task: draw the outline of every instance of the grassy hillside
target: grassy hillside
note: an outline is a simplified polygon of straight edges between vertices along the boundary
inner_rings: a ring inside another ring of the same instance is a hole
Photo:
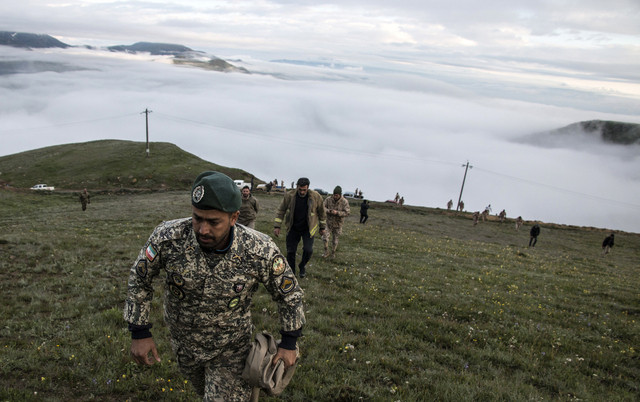
[[[470,216],[417,207],[403,208],[372,202],[367,225],[358,224],[357,203],[352,203],[353,215],[347,218],[336,259],[321,259],[322,245],[318,239],[303,285],[307,323],[300,344],[302,356],[295,377],[280,399],[261,397],[264,401],[372,401],[477,400],[484,401],[567,400],[611,401],[640,399],[640,296],[637,285],[640,235],[617,232],[613,253],[603,257],[600,244],[608,232],[543,224],[537,247],[527,248],[529,225],[516,232],[513,223],[486,222],[473,226]],[[129,357],[130,336],[121,318],[129,268],[154,227],[161,221],[190,214],[188,191],[116,195],[96,194],[85,213],[77,200],[67,194],[0,191],[0,291],[4,297],[0,307],[0,400],[131,401],[153,400],[192,401],[198,400],[177,369],[162,319],[160,298],[164,279],[159,277],[151,321],[163,362],[148,368],[137,367]],[[254,299],[253,315],[256,329],[277,332],[277,308],[262,287]],[[261,207],[256,229],[270,235],[280,195],[257,194]],[[284,234],[275,240],[284,251]]]
[[[218,170],[235,179],[250,181],[251,175],[243,170],[225,167],[208,162],[182,150],[171,143],[150,143],[150,157],[146,157],[146,144],[142,142],[111,140],[102,140],[83,143],[61,145],[48,147],[7,156],[0,157],[0,182],[19,188],[28,188],[38,183],[45,183],[56,187],[56,190],[76,190],[85,188],[93,190],[136,189],[171,190],[188,189],[192,183],[195,175],[205,170]]]

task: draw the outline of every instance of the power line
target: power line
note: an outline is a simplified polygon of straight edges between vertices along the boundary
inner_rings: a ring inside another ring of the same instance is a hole
[[[618,204],[630,207],[640,208],[640,205],[617,200],[610,199],[603,197],[598,196],[584,193],[573,190],[558,187],[543,183],[541,183],[526,179],[524,179],[481,168],[477,168],[477,170],[483,172],[494,175],[506,178],[512,180],[522,182],[533,185],[544,187],[558,191],[589,198],[596,200],[609,202]]]
[[[4,130],[0,130],[0,132],[24,131],[41,130],[52,128],[63,127],[67,126],[78,125],[97,122],[104,121],[121,119],[137,115],[137,113],[123,115],[106,117],[88,120],[84,120],[71,122],[54,124],[45,126],[28,127],[20,128],[13,128]]]

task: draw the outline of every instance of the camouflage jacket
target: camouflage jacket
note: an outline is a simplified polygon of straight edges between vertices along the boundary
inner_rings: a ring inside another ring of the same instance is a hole
[[[277,303],[283,332],[300,330],[305,321],[303,309],[303,292],[285,259],[273,241],[266,235],[239,225],[232,227],[233,238],[227,252],[220,254],[205,254],[199,246],[192,228],[191,218],[177,220],[164,222],[156,228],[141,251],[130,271],[127,296],[124,309],[124,318],[128,323],[139,326],[148,325],[153,293],[152,280],[164,271],[164,319],[170,329],[173,348],[187,348],[199,356],[211,357],[222,348],[247,337],[253,329],[250,311],[252,296],[262,282]]]
[[[327,226],[331,229],[341,227],[345,218],[350,214],[350,207],[349,203],[345,198],[341,196],[338,200],[334,200],[333,195],[329,195],[324,201],[324,205],[325,211],[327,215]],[[332,210],[336,210],[338,214],[332,214],[328,212]]]
[[[326,229],[326,215],[324,210],[322,197],[315,191],[308,189],[307,196],[309,197],[308,204],[308,224],[310,235],[313,238],[318,231]],[[276,228],[280,228],[283,221],[286,219],[286,226],[288,230],[293,226],[293,213],[295,210],[295,205],[297,189],[293,190],[285,193],[283,200],[277,211],[274,226]]]

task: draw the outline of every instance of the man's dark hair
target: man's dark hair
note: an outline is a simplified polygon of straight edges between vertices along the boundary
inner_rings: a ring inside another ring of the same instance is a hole
[[[242,187],[242,189],[243,191],[246,187],[246,189],[250,189],[251,188],[247,185],[246,185]]]
[[[296,185],[301,187],[310,185],[310,181],[308,178],[304,177],[300,178],[299,178]]]

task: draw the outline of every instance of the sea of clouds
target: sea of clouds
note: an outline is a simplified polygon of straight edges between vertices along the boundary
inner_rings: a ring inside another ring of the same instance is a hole
[[[615,106],[625,101],[618,97],[585,96],[578,108],[565,105],[576,92],[529,82],[520,77],[501,80],[497,75],[436,64],[417,68],[362,65],[293,64],[233,55],[226,57],[253,74],[221,73],[173,65],[170,58],[129,55],[79,48],[63,50],[31,51],[2,47],[0,54],[0,156],[51,145],[106,139],[145,141],[144,110],[148,108],[150,140],[170,142],[206,160],[248,171],[263,180],[281,179],[288,186],[302,175],[311,179],[311,187],[330,191],[338,184],[346,191],[363,190],[365,198],[382,202],[399,193],[409,205],[446,208],[448,199],[458,200],[467,160],[473,168],[467,173],[463,196],[466,211],[481,210],[490,203],[495,215],[504,208],[510,218],[521,215],[524,219],[640,232],[639,171],[639,146],[610,145],[578,133],[551,143],[542,133],[538,142],[535,135],[580,121],[598,119],[640,123],[640,119]],[[604,111],[594,111],[597,102],[605,102]]]

